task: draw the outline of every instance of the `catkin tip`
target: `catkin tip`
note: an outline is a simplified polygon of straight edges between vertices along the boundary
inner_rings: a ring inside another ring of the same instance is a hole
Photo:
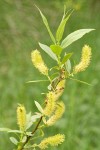
[[[48,69],[46,65],[45,65],[40,53],[38,50],[34,50],[33,52],[32,50],[31,57],[33,65],[43,74],[46,75],[48,75]]]
[[[89,66],[91,59],[92,52],[91,51],[91,47],[90,47],[87,45],[85,45],[82,49],[82,54],[80,63],[75,66],[73,70],[74,75],[75,74],[82,71],[85,71],[88,66]]]

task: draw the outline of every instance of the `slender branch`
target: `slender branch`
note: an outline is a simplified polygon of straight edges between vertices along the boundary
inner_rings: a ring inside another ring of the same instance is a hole
[[[17,150],[23,150],[24,147],[28,142],[31,138],[33,136],[27,136],[27,139],[26,140],[20,148],[19,146]],[[39,126],[42,120],[42,115],[41,118],[40,118],[38,123],[37,124],[35,128],[32,132],[32,135],[35,133]]]
[[[53,88],[53,90],[55,90],[58,83],[63,79],[64,79],[63,76],[65,72],[64,70],[60,70],[60,74],[58,78],[56,84],[55,82],[53,86],[52,84],[53,84],[49,76],[48,77],[49,81],[50,81]],[[23,150],[25,145],[28,143],[32,136],[27,136],[27,138],[25,142],[21,145],[20,144],[17,150]],[[34,134],[38,128],[42,120],[43,116],[42,115],[38,122],[35,128],[32,132],[32,135],[34,135]]]

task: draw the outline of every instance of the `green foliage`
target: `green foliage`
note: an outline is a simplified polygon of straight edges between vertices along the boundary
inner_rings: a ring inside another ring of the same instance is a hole
[[[77,40],[84,36],[85,34],[90,32],[94,30],[95,29],[82,29],[75,31],[67,36],[62,42],[61,44],[62,48],[66,48],[67,47]]]
[[[72,12],[67,16],[66,10],[64,10],[64,14],[60,24],[58,28],[56,33],[56,37],[57,43],[60,43],[61,38],[62,39],[65,27],[66,24],[68,20],[71,15]]]
[[[35,101],[35,104],[39,112],[34,112],[35,114],[33,115],[30,113],[27,114],[25,110],[23,110],[23,106],[18,106],[18,110],[17,114],[18,120],[19,130],[12,130],[5,128],[0,129],[0,131],[10,132],[14,133],[18,133],[18,138],[12,137],[10,137],[11,142],[15,145],[17,146],[17,150],[28,149],[32,148],[36,149],[39,148],[44,149],[46,145],[50,144],[51,146],[55,146],[62,143],[64,140],[64,136],[62,135],[61,137],[57,135],[54,137],[56,137],[51,143],[51,137],[44,140],[39,144],[38,145],[37,140],[35,143],[29,144],[29,141],[33,139],[33,138],[37,138],[37,134],[38,134],[38,138],[42,139],[40,138],[45,135],[43,129],[47,127],[51,124],[55,124],[58,119],[62,116],[64,109],[64,104],[61,102],[59,102],[59,98],[62,94],[65,87],[65,81],[69,79],[75,80],[78,81],[78,80],[73,78],[74,74],[73,69],[76,66],[71,66],[71,61],[70,59],[73,53],[65,53],[62,59],[61,55],[63,50],[63,49],[74,42],[75,41],[79,39],[85,34],[93,30],[94,29],[82,29],[70,34],[63,40],[61,44],[60,45],[60,41],[62,38],[66,23],[70,16],[69,14],[66,18],[65,12],[62,20],[57,30],[56,34],[56,38],[55,39],[51,31],[46,18],[40,10],[39,8],[38,8],[44,23],[54,44],[49,46],[39,43],[41,49],[45,51],[52,59],[56,60],[56,66],[53,66],[51,70],[49,68],[49,72],[51,75],[47,74],[47,80],[43,80],[31,81],[28,82],[36,82],[47,81],[49,82],[49,86],[48,91],[46,94],[45,100],[43,104],[43,106],[38,103],[40,102]],[[41,60],[41,67],[42,69],[44,63]],[[53,75],[52,73],[52,69],[56,70]],[[40,61],[37,56],[37,62]],[[20,126],[23,126],[23,129],[20,128]],[[80,82],[85,83],[84,81],[80,81]],[[52,76],[55,74],[54,78]],[[24,119],[22,119],[25,118],[25,122]],[[31,128],[30,130],[28,129]],[[41,133],[38,132],[40,131]],[[41,145],[42,147],[39,146]]]
[[[54,43],[55,43],[55,39],[50,29],[48,22],[46,18],[38,7],[36,6],[38,9],[42,18],[43,22],[45,25],[51,38]]]
[[[56,56],[48,46],[40,43],[39,44],[42,49],[43,50],[53,59],[57,61],[57,57]]]

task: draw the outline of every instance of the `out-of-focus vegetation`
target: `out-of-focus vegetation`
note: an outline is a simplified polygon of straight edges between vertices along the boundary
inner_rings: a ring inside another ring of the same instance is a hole
[[[38,86],[35,84],[28,84],[26,83],[28,80],[39,79],[43,78],[33,66],[31,62],[30,54],[33,49],[39,48],[36,41],[47,43],[47,45],[51,44],[48,34],[43,24],[39,14],[37,10],[34,6],[34,3],[41,8],[43,12],[47,17],[53,32],[57,28],[63,12],[63,5],[67,4],[68,9],[73,7],[75,10],[67,25],[65,34],[69,34],[75,30],[83,28],[95,28],[96,30],[73,44],[73,45],[67,48],[68,51],[76,53],[74,57],[77,63],[80,58],[81,49],[84,44],[89,44],[92,48],[92,59],[90,67],[83,73],[78,75],[78,79],[86,81],[92,84],[92,86],[88,86],[74,81],[68,81],[64,94],[62,98],[66,104],[66,112],[62,120],[57,123],[54,128],[46,131],[48,135],[54,134],[58,132],[65,133],[66,135],[66,142],[57,149],[64,150],[79,150],[77,149],[86,150],[100,150],[100,100],[99,96],[100,86],[99,82],[100,62],[100,28],[100,0],[82,0],[80,3],[80,0],[73,1],[57,0],[53,0],[49,1],[45,0],[37,0],[31,1],[25,0],[19,1],[21,0],[0,0],[0,127],[6,127],[15,129],[16,123],[16,111],[17,103],[24,103],[28,111],[34,111],[35,107],[34,100],[43,101],[44,96],[39,94],[46,91],[45,86],[46,83],[43,84],[39,83]],[[9,150],[13,149],[13,147],[5,133],[0,133],[0,150],[4,150],[5,149]],[[45,53],[40,51],[45,58],[49,68],[52,63]]]

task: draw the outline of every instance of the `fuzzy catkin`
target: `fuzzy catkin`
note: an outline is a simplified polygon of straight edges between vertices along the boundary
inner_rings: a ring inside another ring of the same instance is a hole
[[[48,75],[48,69],[46,65],[45,65],[40,53],[38,50],[34,50],[33,52],[32,50],[31,57],[33,64],[42,74],[47,75]]]
[[[54,92],[50,92],[47,94],[46,103],[47,103],[45,108],[44,111],[44,115],[46,116],[50,116],[53,112],[54,111],[56,106],[55,97],[55,93]]]
[[[41,142],[38,146],[40,149],[44,149],[48,148],[49,144],[51,146],[57,146],[63,142],[64,142],[65,138],[65,135],[61,134],[57,134],[57,135],[46,138],[43,140]]]
[[[89,66],[91,58],[92,53],[91,52],[91,48],[87,45],[85,45],[82,50],[82,54],[80,63],[74,67],[73,71],[74,69],[73,73],[74,71],[74,75],[75,74],[79,72],[83,71]]]
[[[57,120],[61,118],[65,110],[65,106],[63,102],[61,102],[57,103],[57,104],[54,114],[48,119],[46,123],[48,126],[52,126]]]
[[[25,129],[26,121],[26,111],[24,106],[20,105],[17,107],[17,122],[19,126],[20,130],[24,130]]]
[[[56,87],[55,94],[56,100],[60,99],[59,98],[63,93],[65,86],[65,79],[62,80],[58,83]]]

